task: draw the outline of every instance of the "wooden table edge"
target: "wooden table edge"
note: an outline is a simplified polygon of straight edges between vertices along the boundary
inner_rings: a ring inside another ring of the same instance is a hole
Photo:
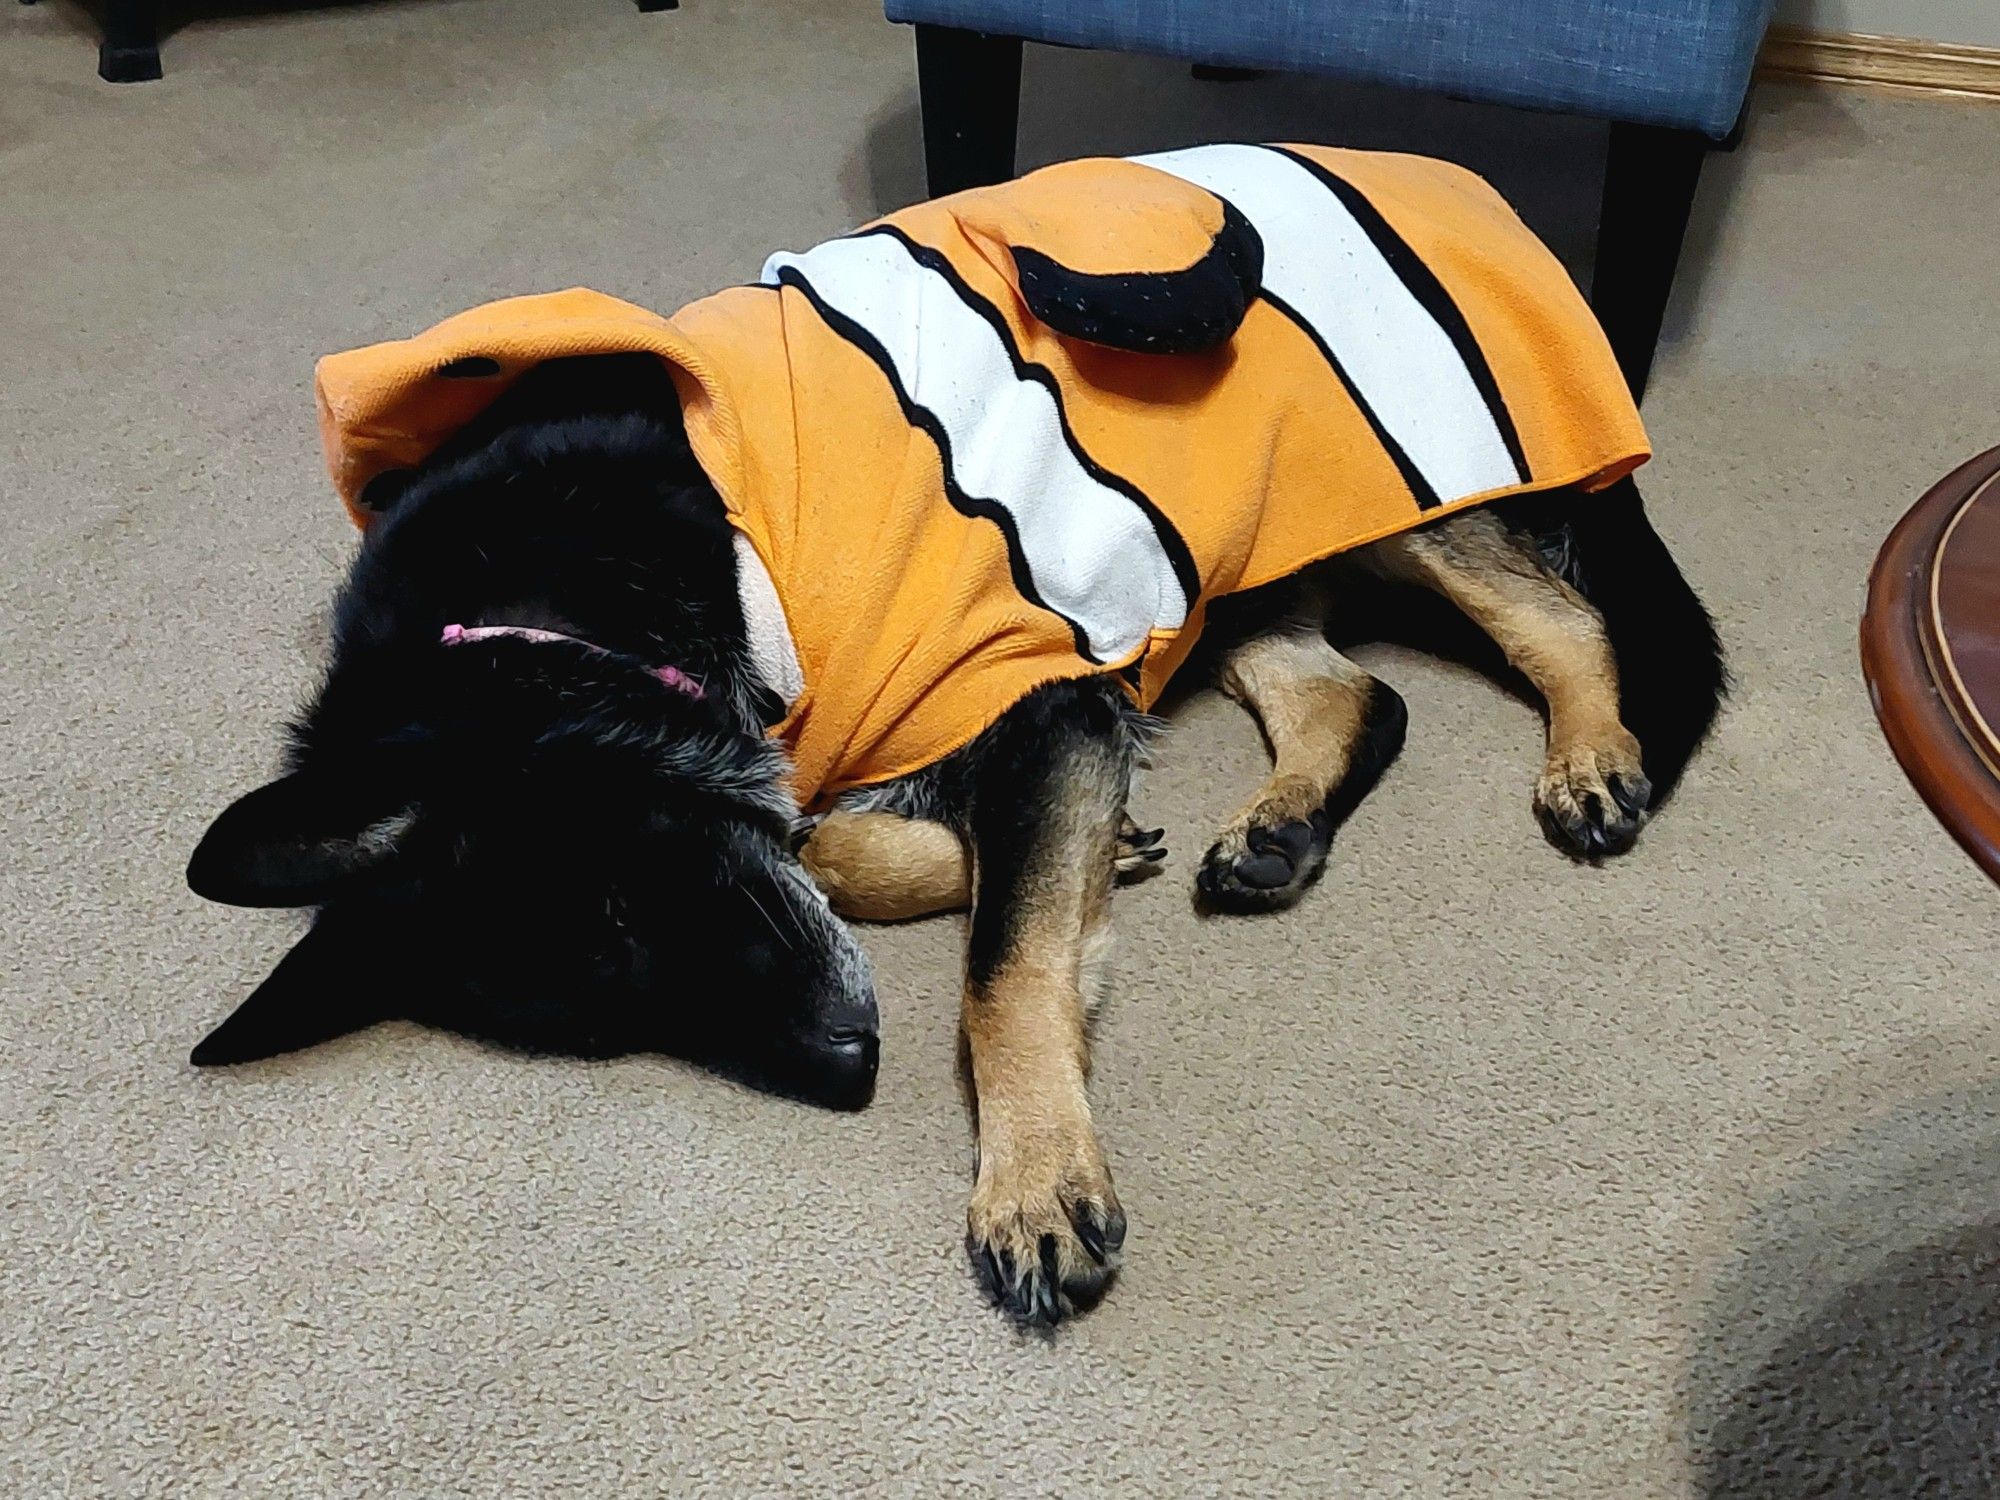
[[[1862,663],[1875,711],[1893,753],[1918,792],[1947,829],[1992,878],[2000,881],[2000,780],[1976,748],[1959,716],[1970,707],[1953,703],[1952,676],[1940,659],[1932,594],[1939,543],[1966,506],[2000,474],[2000,447],[1968,461],[1936,486],[1901,519],[1882,545],[1871,573],[1860,635]]]

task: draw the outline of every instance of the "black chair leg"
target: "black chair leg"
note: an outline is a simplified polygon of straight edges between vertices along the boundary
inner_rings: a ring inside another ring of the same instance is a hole
[[[106,81],[119,83],[158,80],[162,75],[157,40],[158,0],[108,0],[105,12],[105,34],[100,47],[99,76]]]
[[[639,12],[650,13],[678,9],[680,0],[637,0]]]
[[[915,29],[923,132],[929,190],[933,196],[1004,182],[1014,176],[1021,70],[1021,39],[920,23]]]
[[[1605,173],[1591,300],[1636,400],[1644,396],[1703,161],[1714,142],[1698,132],[1613,121]]]

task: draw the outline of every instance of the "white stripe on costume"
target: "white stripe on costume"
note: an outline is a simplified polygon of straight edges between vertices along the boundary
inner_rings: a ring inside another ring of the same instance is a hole
[[[1522,480],[1494,418],[1451,338],[1420,302],[1336,195],[1308,169],[1283,152],[1252,145],[1215,145],[1134,157],[1134,161],[1191,182],[1228,201],[1256,227],[1264,243],[1263,288],[1284,303],[1317,334],[1374,416],[1444,503],[1520,484]]]
[[[950,278],[916,258],[907,244],[888,232],[866,232],[820,245],[805,253],[772,255],[759,279],[766,285],[797,277],[827,309],[858,326],[878,347],[854,341],[886,368],[906,406],[945,440],[949,482],[969,501],[1005,511],[1019,544],[1017,553],[1044,605],[1069,620],[1100,663],[1135,656],[1153,630],[1182,626],[1190,605],[1151,518],[1130,496],[1091,473],[1071,446],[1057,399],[1045,385],[1018,372],[1011,346]]]

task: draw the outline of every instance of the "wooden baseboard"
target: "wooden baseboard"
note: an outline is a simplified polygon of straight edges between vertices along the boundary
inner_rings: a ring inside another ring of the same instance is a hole
[[[1764,74],[1827,82],[1866,84],[1912,92],[2000,101],[2000,47],[1982,47],[1878,35],[1821,33],[1776,25],[1769,31],[1758,61]]]

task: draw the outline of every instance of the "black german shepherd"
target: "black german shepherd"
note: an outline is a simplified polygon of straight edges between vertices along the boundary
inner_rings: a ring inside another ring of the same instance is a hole
[[[618,356],[545,365],[385,499],[339,596],[328,676],[292,730],[288,773],[225,810],[194,853],[188,881],[204,897],[247,906],[317,906],[315,924],[270,977],[192,1056],[201,1065],[246,1062],[397,1016],[569,1055],[661,1049],[833,1107],[868,1101],[879,1055],[869,962],[839,917],[898,918],[971,904],[964,1021],[978,1106],[979,1164],[967,1225],[974,1267],[993,1298],[1027,1319],[1054,1319],[1093,1299],[1117,1260],[1126,1229],[1086,1104],[1085,1016],[1106,942],[1113,871],[1149,865],[1163,851],[1126,818],[1127,794],[1150,727],[1107,677],[1036,690],[968,748],[905,780],[851,795],[810,828],[800,823],[767,731],[784,707],[759,660],[725,508],[690,452],[673,388],[653,358]],[[1627,849],[1707,731],[1725,683],[1715,632],[1626,483],[1573,505],[1561,494],[1463,513],[1218,606],[1210,631],[1221,685],[1258,715],[1274,755],[1274,773],[1206,852],[1196,883],[1210,909],[1259,912],[1288,905],[1320,872],[1335,828],[1399,751],[1406,717],[1398,694],[1336,651],[1321,626],[1328,583],[1358,569],[1440,593],[1487,633],[1548,703],[1548,750],[1533,802],[1552,839],[1586,859]]]

